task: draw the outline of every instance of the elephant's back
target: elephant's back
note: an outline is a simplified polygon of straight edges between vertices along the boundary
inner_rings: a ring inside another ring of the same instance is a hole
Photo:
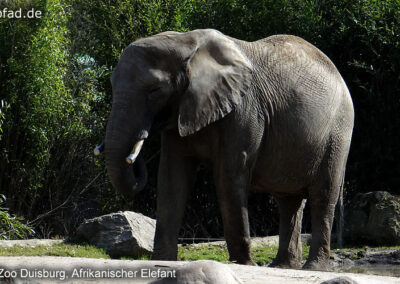
[[[260,52],[256,55],[264,64],[269,63],[281,64],[282,65],[288,63],[294,63],[298,66],[317,65],[324,69],[324,70],[333,74],[339,74],[339,73],[333,62],[320,50],[318,48],[307,41],[299,37],[291,35],[282,34],[280,35],[275,35],[250,43],[252,45]]]
[[[254,75],[258,81],[265,81],[266,89],[265,95],[269,96],[276,95],[270,99],[275,99],[277,104],[283,107],[287,106],[287,103],[293,102],[297,104],[301,102],[303,106],[317,105],[322,109],[328,106],[351,102],[350,94],[344,81],[334,64],[325,54],[312,44],[299,37],[290,35],[275,35],[264,39],[249,43],[250,49],[252,50],[253,64],[255,71]],[[286,103],[281,105],[279,100]]]
[[[262,58],[261,62],[266,65],[263,67],[283,77],[278,79],[286,82],[284,93],[291,95],[296,102],[301,101],[309,107],[309,103],[317,105],[321,111],[325,109],[324,116],[330,113],[335,116],[335,106],[338,108],[346,108],[348,112],[353,112],[353,107],[350,94],[345,82],[334,64],[324,53],[315,46],[303,39],[299,37],[291,35],[274,35],[253,43],[262,45]],[[291,98],[285,98],[290,101]]]
[[[319,69],[319,73],[342,80],[338,70],[330,58],[314,45],[303,39],[297,36],[284,34],[278,34],[252,42],[248,42],[232,38],[230,38],[242,51],[250,60],[253,64],[254,70],[259,73],[269,72],[267,76],[272,73],[276,74],[278,72],[284,76],[284,69],[292,73],[295,71],[302,71],[306,68],[314,68]]]

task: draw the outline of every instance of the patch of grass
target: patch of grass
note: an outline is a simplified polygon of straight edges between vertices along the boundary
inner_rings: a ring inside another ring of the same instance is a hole
[[[354,260],[358,259],[358,255],[356,253],[352,253],[350,257],[353,261]]]
[[[269,246],[267,247],[256,247],[251,250],[253,260],[259,265],[264,266],[270,264],[274,258],[275,258],[278,251],[278,246]],[[303,246],[302,249],[302,260],[306,260],[307,257],[309,252],[309,247],[307,246]]]
[[[178,260],[200,260],[204,259],[213,260],[221,262],[229,262],[229,255],[226,246],[207,245],[201,246],[186,245],[186,246],[179,247],[178,252]]]
[[[178,260],[201,260],[203,259],[214,260],[225,263],[229,262],[229,255],[226,246],[221,246],[209,245],[199,246],[188,245],[178,248]],[[252,259],[259,265],[266,265],[270,264],[277,254],[278,248],[277,246],[270,246],[266,247],[256,247],[251,249]],[[303,261],[308,255],[309,251],[309,247],[303,245]]]
[[[102,249],[86,244],[79,244],[81,245],[74,244],[70,244],[60,243],[52,246],[43,246],[43,245],[32,248],[28,247],[0,248],[0,256],[58,256],[73,257],[96,258],[101,258],[110,259],[109,255]]]
[[[277,246],[270,246],[266,247],[256,247],[251,249],[251,254],[254,261],[255,262],[259,265],[264,266],[270,264],[277,254],[278,248]]]
[[[376,249],[380,250],[387,249],[393,249],[400,250],[400,246],[380,246],[378,247],[366,247],[364,248]]]
[[[303,261],[306,260],[309,254],[310,246],[304,245],[303,244],[302,251],[302,259]]]

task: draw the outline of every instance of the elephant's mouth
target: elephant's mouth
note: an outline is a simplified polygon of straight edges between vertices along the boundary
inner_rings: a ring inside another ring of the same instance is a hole
[[[143,155],[141,155],[141,151],[144,143],[148,136],[148,131],[141,131],[138,136],[138,140],[133,147],[129,155],[125,159],[126,163],[131,166],[135,183],[133,185],[133,191],[136,192],[141,191],[147,183],[147,169],[146,164],[144,160]]]
[[[146,164],[142,155],[138,154],[140,155],[137,157],[136,161],[132,166],[133,175],[134,175],[136,182],[133,186],[133,190],[135,193],[140,191],[144,188],[147,183],[147,178],[148,176]]]
[[[143,157],[140,153],[144,143],[145,139],[141,139],[134,145],[132,150],[129,155],[125,158],[126,163],[127,163],[132,166],[133,175],[136,181],[133,185],[133,191],[136,192],[140,191],[143,189],[147,182],[147,168]]]

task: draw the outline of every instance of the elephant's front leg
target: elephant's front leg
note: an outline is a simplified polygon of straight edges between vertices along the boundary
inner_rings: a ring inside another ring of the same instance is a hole
[[[230,257],[230,261],[236,262],[240,264],[255,265],[250,254],[250,239],[248,215],[247,204],[249,180],[250,176],[249,169],[238,167],[237,169],[234,163],[227,159],[223,159],[219,164],[214,174],[219,202],[224,228],[224,233]]]
[[[177,135],[164,133],[162,136],[162,146],[158,176],[157,197],[157,208],[156,215],[157,219],[155,236],[154,241],[153,259],[162,260],[177,260],[177,239],[184,211],[188,193],[193,186],[195,179],[196,168],[197,164],[193,160],[184,157],[185,151],[182,141]]]

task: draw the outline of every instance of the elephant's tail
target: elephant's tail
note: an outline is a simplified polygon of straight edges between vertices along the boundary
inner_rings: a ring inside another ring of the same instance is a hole
[[[344,181],[344,173],[343,175],[339,190],[339,195],[338,200],[336,205],[335,214],[336,235],[336,240],[338,248],[342,248],[343,246],[343,238],[344,218],[344,206],[343,201]]]

